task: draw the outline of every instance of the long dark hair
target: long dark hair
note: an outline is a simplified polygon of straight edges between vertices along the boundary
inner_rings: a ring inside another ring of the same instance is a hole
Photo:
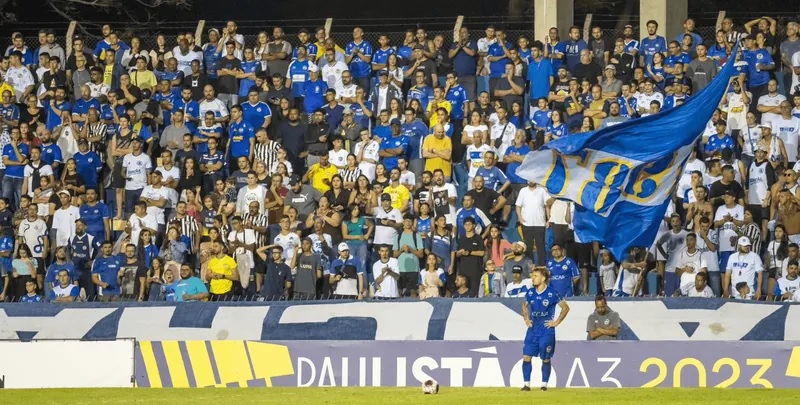
[[[776,252],[774,252],[778,260],[782,260],[788,257],[788,246],[789,242],[788,238],[788,234],[784,225],[782,224],[777,224],[774,229],[781,228],[783,231],[783,238],[779,241],[776,239],[775,241],[780,243]]]

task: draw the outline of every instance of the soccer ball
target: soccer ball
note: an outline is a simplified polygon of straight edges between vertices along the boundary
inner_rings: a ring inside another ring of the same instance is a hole
[[[438,394],[439,390],[439,383],[434,380],[430,379],[423,382],[422,386],[422,390],[424,394]]]

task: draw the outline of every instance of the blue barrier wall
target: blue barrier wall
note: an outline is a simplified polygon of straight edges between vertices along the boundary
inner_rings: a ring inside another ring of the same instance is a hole
[[[182,340],[378,340],[519,341],[524,339],[525,327],[519,314],[521,300],[459,300],[438,299],[427,301],[351,302],[316,301],[291,303],[281,302],[148,304],[144,303],[107,304],[95,303],[63,305],[53,304],[0,304],[0,339],[22,340],[35,339],[96,339],[133,338],[143,341]],[[800,305],[685,298],[657,300],[610,300],[608,306],[620,314],[623,324],[619,338],[623,340],[661,341],[800,341]],[[571,310],[566,320],[557,330],[558,341],[578,341],[586,339],[586,319],[594,309],[593,299],[576,299],[569,302]]]

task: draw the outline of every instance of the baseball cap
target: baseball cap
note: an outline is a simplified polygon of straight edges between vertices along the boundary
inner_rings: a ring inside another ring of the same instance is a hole
[[[759,128],[766,128],[773,129],[772,124],[770,121],[766,121],[768,122],[765,122],[760,125],[759,124]]]
[[[751,246],[751,242],[749,238],[745,236],[743,236],[739,238],[737,244],[740,246]]]
[[[353,111],[349,109],[345,109],[343,113],[343,115],[354,115],[354,112]]]
[[[400,120],[397,118],[395,118],[390,121],[390,125],[402,125]]]
[[[625,28],[632,28],[634,27],[630,24],[628,24],[623,27]]]
[[[744,39],[747,40],[755,40],[756,38],[756,36],[752,34],[747,35]]]
[[[756,148],[756,151],[769,152],[769,151],[768,147],[764,144],[763,143],[759,143]]]
[[[315,65],[313,65],[308,68],[309,73],[310,72],[318,72],[319,70],[319,68]]]
[[[418,44],[413,47],[413,50],[424,50],[425,48],[425,47],[419,44]]]
[[[88,144],[88,140],[84,138],[80,138],[77,142],[79,145],[82,144]]]
[[[79,222],[85,224],[83,225],[87,225],[87,223],[85,219],[79,218],[74,222],[77,223]]]
[[[131,139],[131,142],[134,142],[143,143],[142,139],[139,137],[135,137]]]
[[[378,72],[378,76],[388,76],[389,74],[389,72],[387,70],[383,69],[379,71]]]
[[[605,68],[604,70],[610,70],[608,69],[616,71],[616,67],[614,65],[610,64],[608,64]]]
[[[512,273],[517,273],[521,274],[523,271],[522,266],[518,265],[514,265],[512,268]]]
[[[722,195],[729,196],[735,197],[736,195],[734,191],[730,190],[726,190]]]
[[[289,183],[290,186],[294,186],[300,183],[301,181],[299,175],[295,174],[291,176]]]
[[[521,241],[516,241],[514,245],[520,246],[523,250],[527,250],[527,247],[525,243]]]
[[[338,245],[337,249],[339,252],[344,251],[348,251],[350,250],[348,245],[344,242],[342,242]]]
[[[387,193],[383,193],[381,196],[381,201],[392,201],[392,200],[391,196]]]
[[[68,196],[69,197],[71,197],[71,193],[67,190],[61,190],[57,193],[60,194],[64,194]]]

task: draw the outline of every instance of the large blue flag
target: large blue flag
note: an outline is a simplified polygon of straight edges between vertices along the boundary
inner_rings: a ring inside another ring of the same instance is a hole
[[[517,172],[520,177],[544,186],[553,197],[574,202],[576,206],[573,221],[575,232],[582,241],[599,241],[618,258],[623,259],[629,246],[649,246],[653,243],[673,192],[692,149],[726,90],[734,70],[733,63],[726,63],[718,76],[702,91],[684,104],[661,113],[623,123],[593,132],[568,135],[548,143],[538,150],[527,155]]]

